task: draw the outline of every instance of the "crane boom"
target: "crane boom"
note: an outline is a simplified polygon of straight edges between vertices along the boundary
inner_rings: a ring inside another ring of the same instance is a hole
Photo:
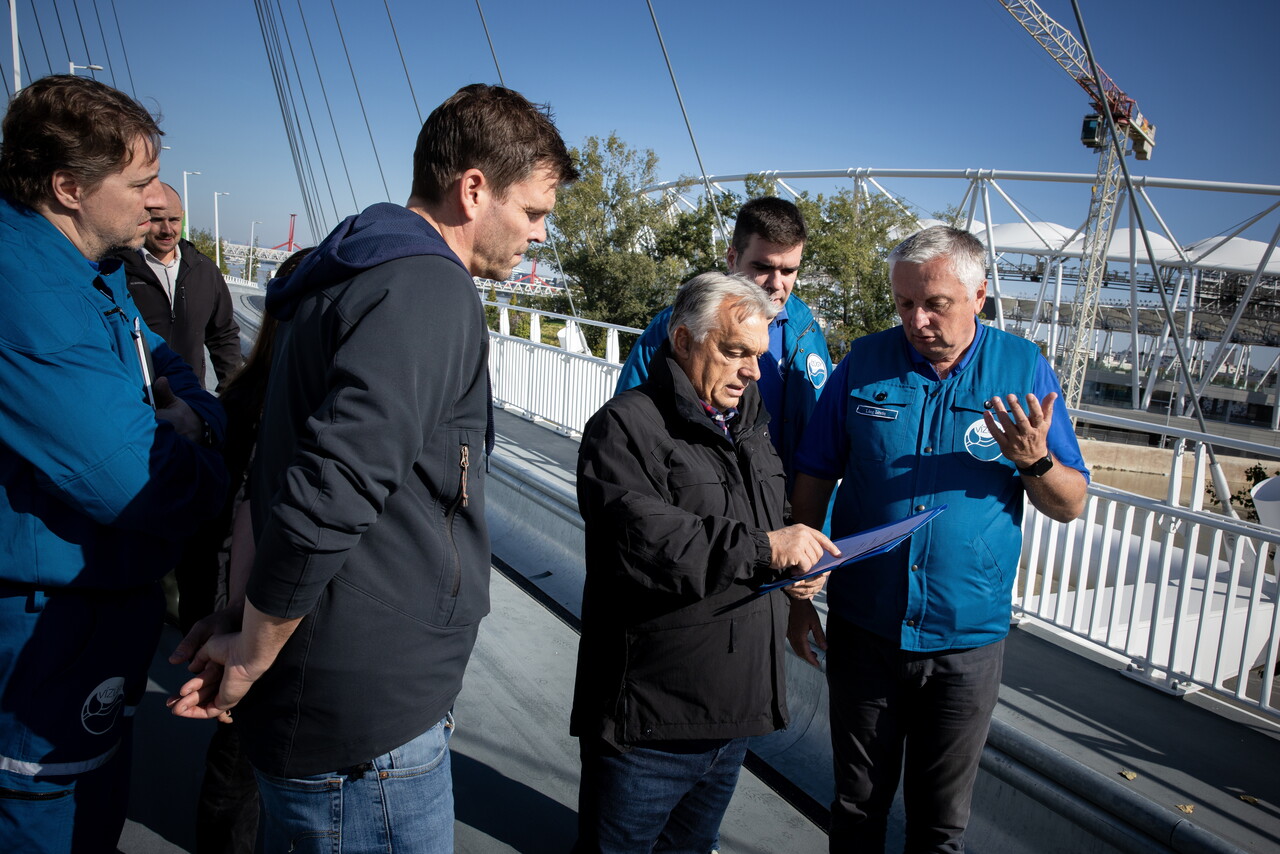
[[[1133,143],[1137,159],[1149,160],[1155,144],[1155,128],[1141,113],[1135,100],[1124,92],[1105,71],[1099,68],[1098,73],[1106,103],[1100,102],[1085,50],[1076,37],[1046,13],[1032,0],[998,0],[1005,9],[1088,94],[1097,109],[1108,109]]]
[[[1092,349],[1102,284],[1105,276],[1107,252],[1115,226],[1114,215],[1119,192],[1121,172],[1120,147],[1114,143],[1109,123],[1104,121],[1098,129],[1099,164],[1084,232],[1083,248],[1074,301],[1071,333],[1058,364],[1065,398],[1069,407],[1079,406]],[[1051,18],[1032,0],[997,0],[1076,81],[1088,91],[1095,108],[1111,112],[1117,131],[1132,140],[1137,159],[1149,159],[1154,142],[1154,127],[1142,115],[1133,99],[1127,95],[1099,68],[1098,73],[1105,102],[1100,98],[1089,68],[1087,53],[1075,36]]]

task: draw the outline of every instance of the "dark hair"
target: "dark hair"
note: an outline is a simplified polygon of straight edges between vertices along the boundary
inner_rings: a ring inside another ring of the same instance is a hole
[[[264,310],[252,350],[243,364],[228,380],[219,397],[228,417],[228,428],[224,451],[224,459],[233,478],[232,483],[237,483],[248,466],[257,438],[273,358],[278,322],[274,315]],[[297,250],[279,265],[275,274],[276,278],[294,272],[302,261],[315,247]]]
[[[739,253],[744,253],[752,235],[758,235],[762,240],[788,248],[805,243],[807,239],[807,229],[803,216],[797,206],[790,202],[776,197],[759,197],[746,202],[737,215],[732,241],[733,248]]]
[[[538,166],[549,167],[563,185],[577,180],[578,173],[554,124],[548,106],[534,106],[518,92],[498,86],[473,84],[462,88],[433,111],[422,127],[414,153],[412,195],[429,203],[439,203],[451,185],[469,168],[479,169],[500,199],[513,184],[527,179]]]
[[[93,190],[112,173],[123,170],[134,156],[139,137],[144,138],[152,153],[158,153],[161,129],[143,106],[125,94],[90,78],[56,74],[35,81],[15,95],[0,126],[0,194],[31,208],[52,198],[51,175],[60,168],[72,172],[87,189]]]

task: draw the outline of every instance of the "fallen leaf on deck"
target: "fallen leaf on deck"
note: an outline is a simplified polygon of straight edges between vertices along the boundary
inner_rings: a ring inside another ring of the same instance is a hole
[[[1194,805],[1190,804],[1177,804],[1176,807],[1180,810],[1187,814],[1191,814],[1194,810]]]
[[[1127,770],[1122,769],[1117,773],[1124,778],[1131,781],[1137,778],[1138,775],[1134,772]]]
[[[1238,796],[1241,800],[1253,805],[1259,805],[1259,798],[1249,795],[1245,794]]]

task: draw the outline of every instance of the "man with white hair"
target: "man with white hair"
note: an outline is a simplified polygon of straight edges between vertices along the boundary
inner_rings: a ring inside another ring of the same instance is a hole
[[[899,547],[830,578],[826,634],[810,601],[793,601],[788,638],[797,653],[816,666],[810,635],[826,654],[837,796],[832,805],[831,851],[883,851],[888,817],[905,757],[906,852],[962,852],[973,785],[1000,683],[1004,640],[1009,628],[1011,590],[1021,550],[1023,495],[1043,514],[1065,523],[1083,510],[1088,477],[1054,372],[1033,342],[983,325],[976,318],[986,300],[985,249],[971,234],[942,225],[918,233],[900,244],[888,257],[893,295],[903,325],[857,340],[828,383],[797,453],[794,510],[796,520],[820,525],[836,480],[842,479],[830,523],[836,538],[945,504],[949,509]]]
[[[768,326],[778,309],[761,288],[742,277],[707,272],[688,281],[678,292],[668,327],[669,337],[655,352],[646,382],[607,401],[586,426],[579,452],[577,500],[586,525],[586,580],[571,732],[579,738],[582,761],[577,852],[678,851],[710,851],[734,789],[749,738],[786,726],[784,655],[787,598],[776,593],[757,595],[757,586],[810,568],[833,544],[815,528],[787,524],[783,468],[768,435],[769,416],[757,390],[758,358],[769,347]],[[811,580],[786,589],[791,596],[810,596],[821,584]]]

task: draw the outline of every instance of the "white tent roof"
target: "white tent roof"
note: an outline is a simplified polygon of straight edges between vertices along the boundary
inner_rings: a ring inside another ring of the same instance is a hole
[[[1130,256],[1130,228],[1117,228],[1114,232],[1105,258],[1111,263],[1128,263]],[[1174,243],[1159,234],[1150,233],[1152,247],[1158,264],[1181,264],[1181,259]],[[1082,257],[1084,240],[1083,235],[1066,246],[1062,252],[1064,256],[1078,258]],[[1148,261],[1147,251],[1140,232],[1135,232],[1136,261],[1140,265],[1146,265]]]
[[[1059,250],[1073,234],[1074,230],[1052,222],[1035,222],[1030,225],[1021,221],[1017,222],[993,225],[990,232],[997,252],[1040,255],[1059,254]],[[988,243],[987,231],[984,227],[973,232],[984,244]]]
[[[1197,268],[1211,268],[1246,273],[1255,273],[1269,244],[1259,241],[1236,237],[1231,238],[1216,249],[1214,247],[1223,240],[1219,237],[1211,237],[1196,242],[1185,248],[1187,254]],[[1272,253],[1264,272],[1271,275],[1280,274],[1280,250]]]

